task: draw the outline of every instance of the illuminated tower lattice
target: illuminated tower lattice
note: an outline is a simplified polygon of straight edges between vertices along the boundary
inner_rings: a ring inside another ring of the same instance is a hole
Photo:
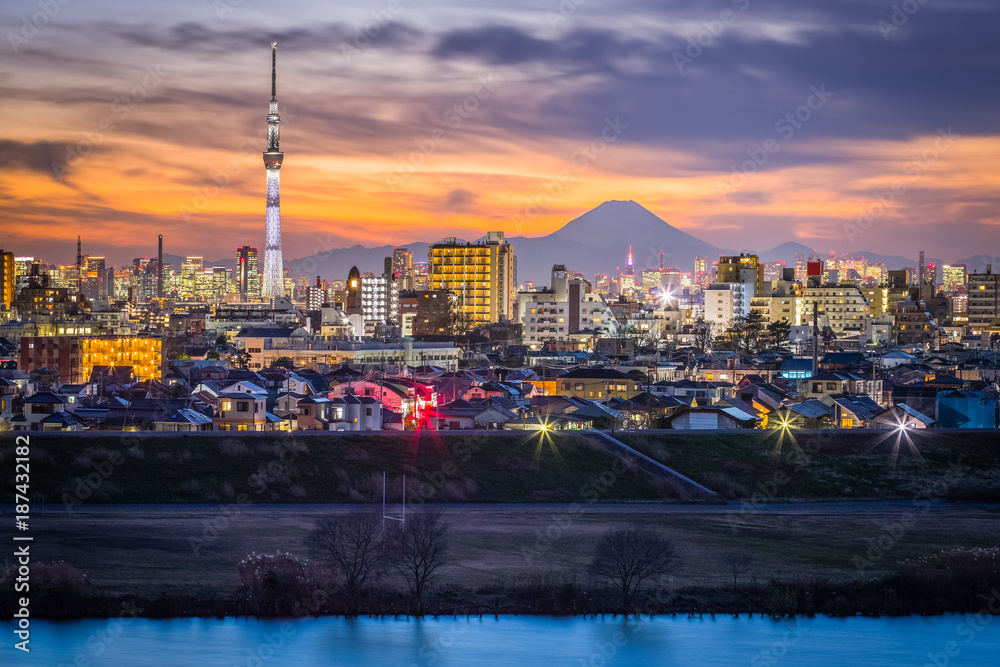
[[[284,295],[283,266],[281,244],[280,208],[280,186],[279,173],[284,154],[279,150],[279,117],[276,96],[276,42],[272,42],[272,95],[267,119],[268,127],[268,149],[262,154],[267,173],[266,188],[266,217],[264,267],[261,295],[268,300]]]

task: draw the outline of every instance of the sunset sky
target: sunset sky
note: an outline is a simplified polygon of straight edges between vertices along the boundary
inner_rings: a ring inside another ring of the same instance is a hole
[[[263,246],[265,118],[269,96],[270,40],[278,41],[278,96],[281,115],[283,246],[286,261],[334,246],[400,244],[503,230],[512,236],[547,234],[607,199],[633,199],[683,230],[723,247],[767,249],[790,239],[823,250],[866,250],[914,257],[921,248],[948,259],[1000,252],[1000,4],[993,0],[910,0],[906,2],[872,1],[811,3],[800,0],[688,2],[557,0],[456,3],[408,0],[325,3],[297,0],[51,1],[59,9],[36,34],[23,26],[40,9],[38,0],[9,0],[0,5],[3,101],[0,248],[58,263],[72,262],[77,233],[84,237],[84,251],[119,263],[154,252],[158,232],[170,253],[228,259],[242,243]],[[766,158],[749,176],[734,180],[732,171],[754,156]],[[875,202],[895,185],[898,193],[882,208]],[[865,229],[856,220],[866,209],[877,212]]]

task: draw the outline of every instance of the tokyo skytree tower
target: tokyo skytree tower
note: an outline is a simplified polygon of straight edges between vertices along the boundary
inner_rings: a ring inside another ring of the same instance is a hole
[[[264,269],[260,295],[266,299],[273,299],[284,295],[284,279],[281,243],[280,208],[280,184],[279,173],[284,154],[279,150],[279,117],[276,96],[276,42],[272,42],[272,94],[267,118],[268,128],[268,148],[262,155],[267,174],[266,181],[266,215]]]

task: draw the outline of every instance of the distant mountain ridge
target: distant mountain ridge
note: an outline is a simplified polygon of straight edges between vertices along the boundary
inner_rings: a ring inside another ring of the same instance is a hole
[[[507,236],[517,258],[517,278],[519,282],[533,280],[539,285],[547,285],[553,264],[563,264],[590,279],[598,273],[614,274],[625,268],[630,245],[632,249],[635,271],[658,268],[662,259],[663,267],[677,267],[683,272],[692,272],[696,257],[707,257],[714,262],[720,255],[737,254],[741,252],[711,244],[675,227],[634,201],[611,200],[606,202],[570,221],[554,232],[541,237]],[[363,271],[381,272],[385,256],[391,256],[394,246],[388,245],[370,248],[359,244],[289,261],[292,275],[321,276],[328,280],[345,279],[352,265]],[[767,250],[759,250],[755,253],[765,262],[781,261],[793,266],[796,254],[828,258],[830,249],[820,252],[798,242],[788,241]],[[838,256],[864,257],[871,263],[883,263],[891,269],[917,266],[917,259],[866,251],[838,252]],[[983,255],[977,255],[957,263],[967,263],[970,270],[984,271],[989,262],[1000,268],[1000,258]],[[419,242],[402,245],[412,252],[415,261],[426,261],[430,242]],[[927,261],[941,266],[942,260],[928,257]],[[222,265],[231,266],[234,260],[224,260]]]

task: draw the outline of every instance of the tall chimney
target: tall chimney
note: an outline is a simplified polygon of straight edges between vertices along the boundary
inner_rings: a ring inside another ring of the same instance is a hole
[[[78,235],[76,263],[77,273],[77,292],[82,292],[82,268],[83,264],[82,251],[81,236]]]
[[[163,235],[158,235],[158,264],[157,269],[158,273],[157,280],[157,297],[162,299],[163,295]]]

